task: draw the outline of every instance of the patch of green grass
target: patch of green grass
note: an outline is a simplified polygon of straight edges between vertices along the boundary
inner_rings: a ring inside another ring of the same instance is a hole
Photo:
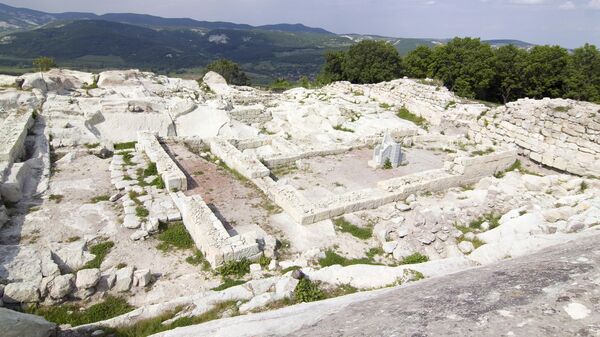
[[[291,266],[281,270],[281,274],[285,274],[291,271],[303,269],[299,266]]]
[[[385,110],[389,110],[392,106],[386,103],[381,103],[379,104],[380,108],[381,108]]]
[[[566,106],[558,106],[553,109],[553,110],[557,112],[568,112],[571,108],[572,107]]]
[[[124,164],[128,166],[132,166],[134,163],[132,162],[133,154],[132,152],[123,152],[121,154],[123,158]]]
[[[89,202],[93,204],[105,201],[109,201],[110,197],[111,196],[105,195],[100,195],[102,196],[97,196],[92,198]]]
[[[69,324],[72,326],[77,326],[96,322],[108,319],[130,312],[134,309],[125,299],[118,297],[114,297],[109,295],[101,302],[93,305],[88,308],[84,309],[71,304],[67,304],[44,307],[32,307],[27,312],[44,317],[47,320],[59,324]]]
[[[493,229],[499,226],[499,221],[502,215],[498,215],[493,213],[486,213],[481,216],[480,217],[473,220],[469,223],[469,227],[470,229],[481,230],[481,226],[486,220],[489,224],[489,230]]]
[[[137,143],[136,141],[131,141],[133,142],[127,142],[114,144],[114,149],[117,151],[127,150],[134,149]]]
[[[171,249],[190,249],[193,247],[194,243],[190,235],[182,222],[178,222],[171,225],[158,235],[158,240],[162,242],[156,247],[160,250],[165,252]]]
[[[232,279],[225,277],[220,285],[214,288],[211,289],[215,291],[220,291],[236,286],[246,283],[246,281],[242,280],[238,280]]]
[[[116,267],[118,269],[122,269],[128,266],[127,265],[127,264],[123,262],[121,262],[117,264]]]
[[[137,206],[135,210],[136,216],[141,218],[145,218],[145,217],[149,216],[149,212],[145,207],[141,206]]]
[[[64,196],[63,195],[55,194],[51,194],[48,199],[48,200],[53,201],[56,203],[61,203],[64,198]]]
[[[505,170],[494,174],[495,177],[499,179],[504,177],[506,173],[511,172],[517,170],[522,171],[522,165],[521,161],[517,159],[514,163]]]
[[[95,255],[94,259],[86,263],[81,269],[100,268],[101,265],[104,259],[114,245],[114,242],[110,241],[106,241],[94,245],[89,248],[89,252]]]
[[[412,264],[416,264],[423,263],[429,261],[428,257],[418,252],[417,252],[403,258],[400,262],[401,265]]]
[[[82,145],[88,149],[92,149],[96,148],[101,144],[99,143],[86,143]]]
[[[272,259],[268,257],[263,254],[259,259],[258,263],[260,264],[263,269],[268,267]]]
[[[491,147],[489,147],[484,150],[476,150],[471,152],[471,155],[474,156],[481,156],[493,153],[494,151],[495,153],[495,149]]]
[[[146,177],[158,175],[158,172],[157,167],[155,163],[150,163],[143,171],[143,176]]]
[[[326,298],[326,295],[324,291],[320,289],[319,284],[315,282],[313,282],[306,278],[304,278],[299,281],[294,291],[295,300],[298,302],[312,302],[322,300]]]
[[[338,125],[333,126],[333,129],[339,131],[353,133],[354,131],[354,130],[344,127],[340,124],[336,124]]]
[[[444,110],[448,110],[448,109],[456,107],[456,102],[452,100],[453,101],[449,101],[446,105]]]
[[[251,261],[244,258],[238,261],[227,261],[220,267],[217,270],[220,275],[224,277],[231,276],[235,276],[240,278],[249,273],[250,271],[250,267]]]
[[[322,267],[326,267],[334,265],[338,265],[345,266],[360,264],[376,264],[372,260],[368,258],[350,259],[344,257],[338,254],[332,250],[326,250],[325,253],[325,257],[319,260],[319,265]]]
[[[382,247],[371,247],[366,253],[367,259],[368,257],[371,261],[374,257],[378,255],[382,255],[385,253]]]
[[[228,301],[217,304],[214,308],[199,316],[193,317],[181,317],[168,324],[163,324],[163,322],[172,319],[181,310],[175,310],[158,317],[138,322],[131,326],[113,329],[109,329],[109,333],[113,334],[117,337],[145,337],[162,332],[172,330],[176,328],[199,324],[221,318],[224,312],[229,311],[231,312],[233,317],[240,314],[236,305],[236,301]]]
[[[193,253],[195,254],[186,258],[186,262],[190,264],[195,266],[202,265],[202,270],[206,271],[211,269],[210,263],[207,261],[201,251],[197,250]]]
[[[429,123],[426,119],[421,116],[416,115],[410,112],[406,107],[403,107],[398,110],[396,114],[399,118],[407,120],[412,122],[418,126],[421,127],[426,130],[429,128]]]
[[[74,237],[69,237],[66,241],[66,242],[70,243],[80,240],[80,237],[78,236],[72,236]]]
[[[580,190],[582,193],[586,191],[589,187],[590,186],[586,183],[588,182],[582,181],[580,186]]]
[[[363,228],[352,224],[346,220],[342,217],[341,217],[334,220],[334,223],[338,229],[342,232],[348,233],[357,238],[364,240],[370,239],[373,235],[373,231],[371,227]]]

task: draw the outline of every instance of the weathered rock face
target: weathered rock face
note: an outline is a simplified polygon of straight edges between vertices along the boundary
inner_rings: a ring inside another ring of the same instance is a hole
[[[21,313],[3,308],[0,308],[0,327],[2,327],[2,337],[47,337],[54,336],[57,328],[56,324],[51,323],[40,317],[33,315]]]
[[[472,133],[473,137],[477,142],[486,143],[496,142],[514,144],[523,150],[523,153],[536,162],[561,170],[578,175],[600,176],[600,105],[561,99],[549,99],[539,100],[523,99],[489,111],[480,118]]]

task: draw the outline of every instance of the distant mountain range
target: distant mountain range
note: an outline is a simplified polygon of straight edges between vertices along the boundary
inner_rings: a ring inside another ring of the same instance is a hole
[[[54,57],[60,65],[87,70],[134,67],[161,72],[184,72],[190,69],[202,67],[218,58],[228,58],[240,63],[257,82],[266,82],[279,77],[295,79],[302,75],[313,75],[318,72],[324,60],[323,54],[329,50],[342,50],[364,39],[385,40],[394,45],[402,55],[421,45],[433,46],[445,43],[448,39],[428,39],[396,38],[370,35],[350,34],[335,34],[324,29],[308,27],[301,24],[282,24],[255,26],[225,22],[198,21],[186,18],[165,18],[148,15],[121,13],[98,15],[91,13],[50,13],[0,4],[0,72],[17,73],[29,67],[33,58],[41,55]],[[526,42],[515,40],[489,40],[492,47],[511,43],[523,48],[534,46]]]

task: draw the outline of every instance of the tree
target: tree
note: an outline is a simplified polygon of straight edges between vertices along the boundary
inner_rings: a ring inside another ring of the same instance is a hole
[[[33,60],[33,66],[41,72],[45,72],[53,68],[57,68],[57,65],[53,58],[41,56]]]
[[[325,54],[325,63],[322,68],[321,72],[317,78],[317,82],[322,85],[334,82],[343,80],[343,64],[345,53],[343,52],[329,52]]]
[[[248,77],[245,72],[243,72],[238,64],[229,60],[224,59],[220,59],[211,63],[205,68],[205,72],[213,71],[219,74],[224,77],[228,84],[237,85],[242,86],[251,84]]]
[[[429,70],[432,76],[441,80],[445,86],[459,95],[470,98],[487,98],[488,94],[488,90],[494,74],[493,63],[493,53],[491,47],[487,44],[482,43],[479,39],[467,38],[455,38],[445,45],[436,47],[433,51],[432,58],[432,62]]]
[[[384,41],[364,40],[350,47],[343,60],[342,69],[344,79],[354,83],[375,83],[392,80],[402,76],[402,60],[397,50],[390,44]]]
[[[569,55],[566,49],[558,46],[535,46],[530,51],[526,60],[523,72],[525,83],[525,95],[532,98],[536,98],[540,99],[546,97],[562,97],[565,92],[567,73],[567,68],[569,61]]]
[[[499,48],[494,51],[494,77],[491,88],[492,94],[501,100],[505,104],[515,98],[523,97],[523,70],[527,56],[527,52],[513,45],[507,45]]]
[[[568,70],[568,74],[566,82],[566,96],[573,99],[600,102],[600,52],[594,45],[586,44],[583,47],[575,49],[569,59]]]
[[[404,69],[407,76],[413,78],[427,78],[429,69],[432,62],[432,49],[424,45],[420,45],[414,50],[410,52],[404,57],[403,62]]]

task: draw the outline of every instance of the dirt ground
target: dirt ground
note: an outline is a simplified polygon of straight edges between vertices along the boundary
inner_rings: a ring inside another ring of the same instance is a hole
[[[428,170],[442,168],[446,156],[444,152],[419,149],[402,149],[408,161],[408,165],[390,169],[375,169],[368,166],[368,162],[372,157],[373,150],[365,148],[351,151],[344,154],[320,157],[315,157],[303,160],[303,165],[308,167],[277,176],[280,179],[284,179],[294,187],[303,192],[305,196],[311,200],[320,200],[336,194],[376,187],[377,182],[393,178]]]
[[[268,199],[249,182],[237,179],[229,172],[212,162],[197,155],[186,148],[184,144],[169,143],[167,147],[187,176],[188,188],[185,195],[200,195],[207,204],[220,219],[232,236],[252,229],[254,223],[267,232],[271,232],[269,222]]]

